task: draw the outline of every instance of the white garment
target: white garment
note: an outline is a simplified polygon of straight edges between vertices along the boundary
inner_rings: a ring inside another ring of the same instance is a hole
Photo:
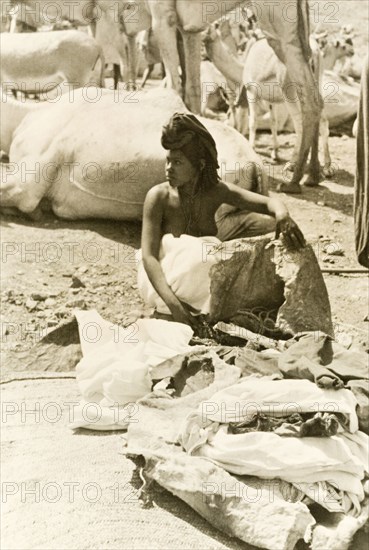
[[[204,457],[213,461],[230,472],[239,475],[249,475],[267,479],[279,478],[292,483],[313,498],[316,491],[315,499],[328,509],[332,508],[332,500],[325,502],[324,487],[320,482],[326,482],[339,491],[343,491],[346,498],[341,507],[342,512],[347,510],[347,497],[356,514],[360,511],[359,502],[363,500],[364,494],[361,481],[368,466],[368,436],[358,430],[354,433],[344,432],[331,437],[283,437],[271,432],[252,432],[241,434],[228,433],[228,422],[236,422],[253,418],[257,412],[273,416],[303,412],[327,411],[327,404],[334,404],[333,410],[348,415],[350,419],[350,430],[357,430],[358,421],[355,411],[356,401],[350,390],[325,390],[306,380],[269,380],[248,378],[213,395],[211,399],[202,403],[197,412],[192,414],[186,419],[179,438],[184,448],[191,454]]]
[[[195,237],[184,234],[177,238],[170,234],[166,234],[162,238],[159,257],[160,264],[167,282],[176,296],[182,301],[188,304],[198,311],[205,314],[209,312],[210,300],[210,278],[209,273],[211,268],[221,257],[215,250],[222,242],[215,237]],[[149,306],[156,307],[158,312],[166,314],[171,314],[166,305],[156,292],[148,278],[142,263],[141,251],[138,251],[137,257],[139,261],[137,278],[138,288],[142,298]]]
[[[202,403],[201,408],[201,413],[204,418],[217,422],[226,423],[250,420],[255,417],[258,412],[272,416],[284,416],[296,413],[328,412],[341,413],[349,417],[351,433],[358,431],[358,420],[356,412],[357,402],[352,392],[346,388],[338,390],[321,388],[309,380],[290,379],[276,380],[264,380],[247,378],[236,384],[227,388],[212,396],[211,401]]]
[[[130,421],[134,423],[135,402],[151,391],[150,368],[176,355],[192,350],[188,343],[193,334],[192,328],[184,324],[152,319],[139,319],[126,329],[105,321],[97,312],[93,311],[76,311],[83,357],[76,367],[78,385],[84,400],[74,411],[73,422],[69,425],[73,429],[82,427],[92,429],[126,429]]]

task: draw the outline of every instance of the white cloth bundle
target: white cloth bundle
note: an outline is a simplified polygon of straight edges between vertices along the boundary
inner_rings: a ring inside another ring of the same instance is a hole
[[[139,319],[125,329],[104,320],[97,311],[76,311],[83,357],[76,367],[78,385],[84,401],[74,409],[73,421],[70,425],[71,429],[80,428],[110,430],[127,428],[129,422],[134,422],[134,414],[137,409],[136,401],[151,391],[150,367],[157,365],[167,359],[192,349],[188,344],[193,334],[192,328],[184,324],[152,319]]]
[[[358,430],[358,421],[355,410],[356,400],[350,390],[325,390],[306,380],[269,380],[248,378],[215,394],[210,399],[202,403],[196,413],[192,413],[186,420],[180,434],[180,441],[184,448],[191,454],[208,458],[232,473],[240,475],[249,475],[267,479],[278,478],[293,483],[300,489],[329,509],[330,503],[322,492],[323,485],[318,485],[324,481],[350,500],[343,503],[339,511],[347,511],[351,506],[356,514],[360,509],[359,502],[363,500],[364,494],[361,481],[368,466],[368,436]],[[272,432],[253,432],[238,434],[228,433],[228,422],[237,422],[253,418],[258,412],[275,417],[296,412],[316,412],[314,411],[343,413],[350,418],[350,432],[344,432],[331,437],[282,437]]]

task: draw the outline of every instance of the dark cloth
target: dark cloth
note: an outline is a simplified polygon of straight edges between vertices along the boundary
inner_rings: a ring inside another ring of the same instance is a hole
[[[277,418],[268,416],[260,413],[253,419],[244,422],[230,423],[228,429],[230,433],[239,434],[258,431],[265,432],[273,432],[280,436],[289,437],[329,437],[337,434],[340,424],[346,429],[349,422],[345,415],[337,413],[318,413],[295,413],[287,417]]]
[[[356,169],[354,196],[355,241],[358,262],[362,265],[369,268],[369,58],[367,55],[362,74],[360,100],[358,115],[357,138]]]
[[[352,391],[358,402],[357,409],[360,430],[369,434],[369,357],[366,353],[353,350],[348,350],[323,333],[307,333],[278,356],[274,357],[246,348],[237,348],[230,356],[230,361],[240,368],[242,372],[242,377],[253,375],[266,376],[270,378],[279,379],[283,377],[289,379],[306,379],[316,383],[319,387],[339,389],[344,387]]]
[[[283,374],[285,378],[301,378],[313,381],[321,387],[338,389],[344,387],[350,389],[354,394],[358,402],[357,411],[359,422],[359,428],[366,433],[369,433],[369,408],[368,404],[369,394],[369,357],[366,353],[353,350],[348,350],[323,333],[307,333],[278,357],[278,368]]]

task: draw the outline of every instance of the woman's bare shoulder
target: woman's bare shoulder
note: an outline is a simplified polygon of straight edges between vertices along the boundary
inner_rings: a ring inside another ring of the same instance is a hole
[[[145,202],[149,202],[147,201],[154,202],[164,200],[168,197],[169,191],[169,184],[168,182],[164,182],[154,186],[148,191],[146,195]]]

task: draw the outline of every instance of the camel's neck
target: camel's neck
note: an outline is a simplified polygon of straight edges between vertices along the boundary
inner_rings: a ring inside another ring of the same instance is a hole
[[[1,150],[8,154],[9,152],[14,132],[26,115],[31,111],[39,107],[38,105],[34,105],[30,103],[22,103],[1,93],[0,98],[1,121],[0,144]]]
[[[213,23],[223,17],[232,12],[237,12],[241,8],[240,4],[241,4],[240,0],[227,0],[226,2],[223,0],[215,0],[209,8],[209,10],[204,10],[203,14],[206,18],[206,23]],[[240,11],[237,18],[241,21],[241,13]],[[215,10],[214,8],[216,3],[217,6]]]
[[[219,36],[206,45],[206,47],[208,56],[220,72],[229,80],[237,84],[242,83],[243,65],[226,49]]]

